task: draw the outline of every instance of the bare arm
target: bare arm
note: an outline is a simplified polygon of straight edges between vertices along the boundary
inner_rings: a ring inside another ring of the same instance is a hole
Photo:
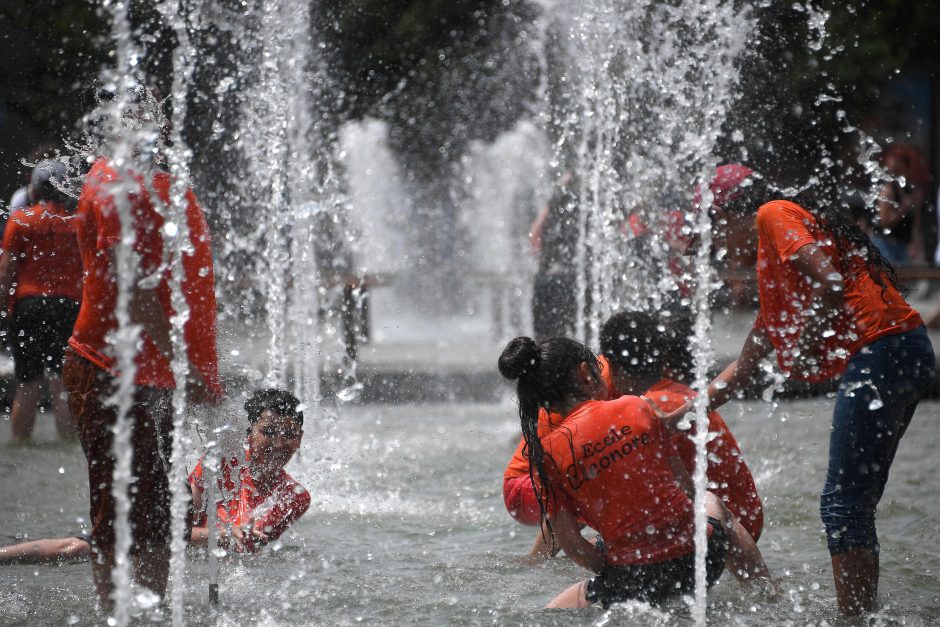
[[[742,389],[759,373],[761,361],[773,350],[764,328],[755,323],[746,339],[739,357],[722,371],[709,385],[707,389],[709,401],[709,411],[716,409],[732,398],[736,393]]]
[[[171,326],[155,289],[146,289],[135,286],[132,292],[130,302],[130,314],[134,322],[140,325],[145,333],[152,340],[159,351],[168,361],[172,361],[173,349],[170,337]]]
[[[583,567],[594,572],[600,572],[606,564],[606,559],[596,546],[581,535],[580,527],[574,515],[562,509],[552,517],[552,528],[556,539],[559,545],[574,562]]]
[[[0,256],[0,311],[6,311],[10,295],[10,289],[16,280],[17,272],[17,262],[9,250],[4,250]]]
[[[752,328],[746,340],[738,359],[730,364],[708,385],[707,392],[709,401],[708,412],[715,410],[729,400],[759,373],[761,360],[769,354],[772,348],[764,328],[756,324]],[[688,412],[694,408],[694,401],[690,401],[661,417],[662,421],[668,432],[673,432],[677,430],[676,426]]]
[[[815,360],[821,358],[820,351],[827,333],[831,333],[832,322],[844,311],[844,284],[840,269],[834,266],[831,259],[816,245],[811,244],[798,249],[792,262],[795,269],[810,281],[812,286],[812,303],[809,311],[803,311],[802,331],[797,345],[800,352],[795,362],[805,370],[811,368]]]

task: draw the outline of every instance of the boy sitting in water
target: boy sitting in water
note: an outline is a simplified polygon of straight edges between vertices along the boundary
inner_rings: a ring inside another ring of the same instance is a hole
[[[245,452],[246,464],[241,465],[236,457],[221,460],[218,482],[217,507],[219,526],[219,545],[239,553],[253,553],[281,536],[289,526],[305,513],[310,503],[310,494],[283,469],[301,444],[303,417],[299,400],[284,390],[266,389],[255,393],[245,404],[249,424]],[[90,538],[86,535],[57,539],[43,539],[0,548],[0,564],[29,564],[53,561],[82,560],[91,558]],[[194,544],[205,545],[208,538],[201,461],[189,476],[196,515],[190,541]]]
[[[619,312],[604,322],[600,335],[601,353],[609,363],[611,384],[617,395],[625,394],[643,396],[660,412],[667,413],[683,405],[695,395],[694,391],[679,381],[688,379],[692,364],[688,341],[691,331],[690,322],[676,317],[664,319],[645,312]],[[708,416],[709,439],[706,444],[708,490],[718,496],[756,542],[761,534],[763,526],[763,508],[753,477],[743,457],[738,443],[720,414],[711,411]],[[694,425],[691,430],[675,434],[672,439],[682,464],[691,476],[695,465],[696,447],[691,435],[695,432]]]

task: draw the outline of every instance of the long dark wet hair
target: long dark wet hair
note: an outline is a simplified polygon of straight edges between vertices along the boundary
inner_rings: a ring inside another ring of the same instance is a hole
[[[630,376],[645,378],[661,377],[668,368],[672,377],[682,381],[690,380],[694,361],[689,345],[689,339],[692,334],[692,319],[688,312],[674,309],[668,317],[649,312],[633,311],[623,311],[613,314],[602,326],[599,337],[601,354],[611,363]]]
[[[555,500],[555,493],[547,478],[545,471],[545,453],[539,438],[538,428],[539,410],[551,411],[573,401],[586,400],[579,384],[578,377],[580,364],[587,363],[591,367],[596,381],[601,381],[600,366],[597,358],[589,348],[574,340],[562,337],[549,339],[539,344],[529,337],[517,337],[508,343],[500,356],[498,364],[500,372],[505,379],[517,381],[517,395],[522,434],[525,441],[523,453],[529,460],[529,473],[544,520],[549,509],[549,500]]]
[[[807,190],[791,197],[773,194],[762,178],[751,176],[745,184],[740,187],[741,193],[720,205],[724,210],[741,215],[750,215],[755,213],[761,205],[777,197],[794,202],[810,212],[816,219],[821,228],[831,239],[840,257],[840,269],[844,277],[851,275],[851,258],[855,255],[861,256],[871,277],[882,289],[882,298],[886,299],[885,295],[889,285],[893,287],[904,297],[908,294],[909,290],[898,277],[895,269],[865,233],[859,227],[839,202],[832,201],[819,194]]]

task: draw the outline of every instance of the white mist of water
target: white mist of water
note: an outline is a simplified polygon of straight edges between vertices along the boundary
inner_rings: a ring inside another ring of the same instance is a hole
[[[168,477],[171,499],[170,607],[172,624],[176,627],[183,625],[187,536],[185,521],[190,495],[188,485],[185,453],[190,448],[186,433],[188,359],[184,329],[190,312],[182,288],[184,270],[182,257],[192,251],[187,212],[191,151],[184,141],[182,130],[186,123],[187,103],[197,52],[191,41],[190,32],[199,22],[198,8],[187,12],[185,2],[168,0],[158,5],[162,16],[174,32],[178,41],[173,56],[173,81],[170,96],[173,105],[171,138],[173,143],[167,150],[167,163],[171,177],[169,204],[161,210],[165,221],[163,231],[163,265],[169,267],[171,301],[174,313],[171,319],[172,371],[176,385],[172,397],[173,435],[171,461]]]
[[[662,311],[669,302],[690,308],[694,314],[695,389],[704,392],[711,363],[709,297],[715,285],[710,262],[710,225],[707,213],[690,214],[693,182],[711,180],[717,160],[713,153],[727,113],[736,93],[740,58],[754,25],[749,11],[724,0],[690,0],[665,4],[649,0],[638,2],[589,1],[569,6],[544,5],[556,21],[549,29],[559,35],[545,39],[549,45],[562,47],[562,67],[547,66],[548,71],[560,74],[565,92],[554,96],[562,103],[550,119],[557,131],[555,161],[576,172],[581,210],[578,255],[578,310],[577,331],[590,346],[597,343],[600,325],[612,313],[621,309]],[[705,624],[705,478],[707,429],[697,429],[695,478],[696,544],[696,594],[692,614],[697,625]],[[678,254],[670,247],[663,217],[672,210],[686,214],[685,232],[696,232],[702,240],[693,267],[678,273],[669,263]],[[696,405],[696,423],[707,426],[705,394],[700,393]],[[634,219],[647,230],[634,228]]]
[[[388,144],[388,123],[371,119],[347,124],[340,131],[341,156],[348,177],[352,222],[358,236],[353,244],[359,267],[366,272],[400,273],[409,267],[408,254],[415,249],[408,242],[410,203],[404,184],[403,175]]]
[[[101,120],[107,143],[111,146],[111,161],[122,177],[108,190],[115,198],[115,207],[121,223],[121,239],[115,249],[117,296],[115,315],[118,327],[112,339],[119,373],[115,392],[109,400],[116,408],[112,451],[115,459],[112,488],[115,501],[114,531],[115,535],[115,563],[112,573],[114,613],[113,622],[119,627],[128,624],[131,601],[131,569],[129,555],[132,539],[129,517],[131,506],[130,485],[133,480],[131,435],[132,423],[131,411],[134,400],[135,357],[141,329],[131,320],[129,312],[130,296],[137,275],[132,247],[136,237],[129,194],[135,183],[128,173],[135,147],[146,140],[143,130],[136,133],[121,123],[123,114],[140,82],[137,77],[137,69],[141,56],[133,41],[127,4],[117,1],[104,4],[111,14],[115,56],[115,66],[101,72],[104,86],[115,94],[115,100],[103,109]]]

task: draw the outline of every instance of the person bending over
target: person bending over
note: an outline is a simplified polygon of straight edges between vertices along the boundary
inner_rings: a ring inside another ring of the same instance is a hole
[[[533,484],[530,463],[525,438],[520,436],[520,440],[504,473],[503,490],[504,504],[508,512],[513,519],[523,525],[540,527],[529,554],[532,557],[551,557],[557,554],[560,548],[552,539],[549,529],[543,525],[543,516]],[[539,408],[539,433],[545,435],[563,422],[563,416]],[[609,397],[613,398],[617,396],[611,387],[610,373],[607,360],[604,356],[598,356],[602,381],[607,385]]]
[[[499,359],[499,370],[505,378],[516,381],[521,425],[532,466],[532,477],[540,508],[560,546],[578,564],[597,573],[593,579],[578,582],[557,596],[548,607],[583,607],[596,602],[606,605],[633,598],[654,602],[694,589],[694,525],[692,504],[680,481],[690,490],[690,482],[661,423],[646,400],[630,395],[609,402],[596,357],[588,348],[569,338],[555,338],[538,345],[530,338],[520,336],[509,343]],[[716,496],[708,492],[709,537],[707,559],[708,581],[714,584],[726,566],[741,580],[772,577],[754,541]],[[561,424],[547,434],[539,436],[539,408],[565,416]],[[606,548],[602,551],[581,535],[579,519],[600,533]]]
[[[874,518],[899,444],[926,389],[935,376],[935,354],[919,314],[905,301],[903,288],[892,265],[857,225],[834,204],[806,195],[791,200],[775,197],[760,178],[745,165],[720,165],[711,184],[713,242],[744,263],[756,264],[760,306],[757,318],[738,357],[708,387],[709,409],[721,406],[761,372],[761,361],[773,351],[783,372],[792,379],[816,383],[839,379],[829,445],[827,474],[821,497],[821,516],[826,532],[840,612],[849,615],[875,610],[879,575],[879,545]],[[677,420],[690,409],[688,405],[670,413],[668,420]]]
[[[279,390],[264,390],[255,393],[245,404],[249,425],[245,446],[246,464],[240,464],[236,458],[221,460],[222,472],[218,479],[217,505],[219,545],[238,553],[253,553],[277,539],[308,510],[311,498],[308,492],[283,469],[299,447],[302,439],[303,416],[298,400],[287,392]],[[42,539],[0,548],[0,564],[30,564],[91,559],[91,537],[85,534],[56,539]],[[205,508],[203,471],[201,461],[190,475],[190,486],[199,512],[191,533],[191,543],[205,546],[208,539],[207,519]]]

